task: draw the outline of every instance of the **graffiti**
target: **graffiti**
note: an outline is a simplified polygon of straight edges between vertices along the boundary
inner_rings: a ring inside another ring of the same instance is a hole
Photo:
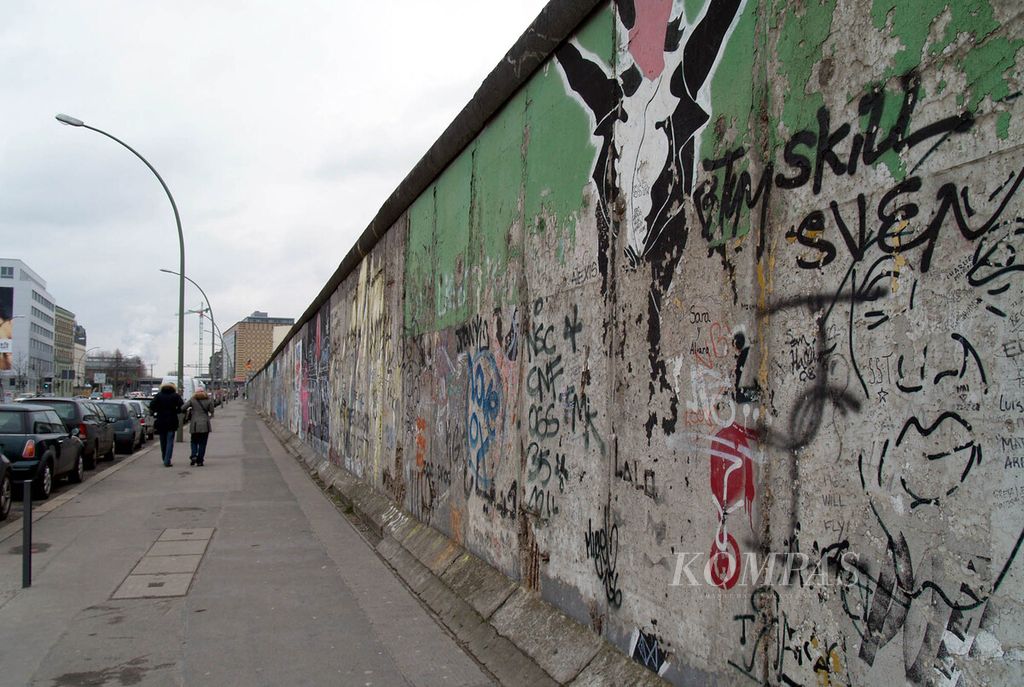
[[[570,284],[574,286],[580,286],[588,282],[597,278],[600,274],[597,262],[595,261],[588,264],[584,267],[575,267],[569,279]]]
[[[586,361],[591,353],[585,342],[585,327],[576,304],[568,305],[564,312],[555,310],[542,297],[531,303],[526,339],[527,361],[525,376],[525,421],[529,442],[523,452],[526,470],[524,482],[524,503],[526,510],[544,522],[560,512],[559,500],[565,492],[570,472],[570,447],[581,443],[584,450],[595,447],[604,452],[604,442],[595,424],[598,413],[586,390],[591,381]]]
[[[741,623],[740,647],[749,647],[747,657],[738,662],[728,660],[729,665],[759,683],[764,682],[757,668],[758,656],[764,656],[766,669],[770,670],[772,679],[769,683],[797,687],[808,684],[843,686],[852,685],[848,670],[847,651],[845,641],[828,639],[820,636],[816,627],[807,632],[790,623],[789,614],[781,609],[779,593],[770,586],[761,586],[752,591],[749,601],[750,613],[734,615],[733,620]],[[756,637],[747,637],[748,625],[757,631]]]
[[[757,458],[757,432],[735,423],[713,435],[710,447],[710,483],[717,510],[718,526],[709,558],[711,577],[714,584],[724,589],[731,589],[736,583],[741,573],[742,552],[735,538],[728,532],[727,517],[741,508],[746,513],[752,529],[752,513],[756,490],[754,475],[754,463]]]
[[[631,637],[628,654],[633,659],[656,674],[663,675],[669,667],[667,654],[661,649],[661,642],[655,634],[648,634],[636,627]]]
[[[1020,18],[1011,0],[910,7],[905,3],[753,3],[742,0],[618,0],[594,6],[507,104],[467,137],[463,163],[445,166],[416,198],[400,192],[387,207],[404,213],[393,227],[373,226],[382,241],[329,296],[331,309],[314,309],[253,386],[262,408],[386,497],[479,556],[612,639],[641,665],[677,680],[833,685],[899,683],[959,685],[1013,681],[1019,608],[1024,484],[1024,155],[1021,148]],[[791,565],[803,559],[838,575],[835,586]],[[673,585],[656,585],[657,577],[682,551]],[[788,562],[778,583],[770,560],[781,555]],[[690,563],[701,580],[677,585]]]
[[[477,314],[464,324],[457,327],[455,331],[458,343],[458,352],[463,352],[469,350],[473,350],[477,351],[489,348],[489,337],[488,333],[487,322]]]
[[[502,381],[493,355],[487,349],[474,356],[467,356],[467,364],[469,376],[466,419],[467,457],[468,464],[478,487],[485,490],[489,487],[494,474],[494,465],[488,463],[496,458],[492,449],[501,430],[502,414]]]
[[[616,452],[614,467],[614,476],[623,482],[631,485],[646,496],[657,500],[657,493],[656,475],[654,470],[645,468],[641,471],[636,460],[630,461],[626,460],[620,465]]]
[[[570,41],[557,50],[556,58],[569,92],[575,95],[594,123],[593,136],[600,142],[591,177],[597,194],[598,268],[602,276],[602,294],[608,296],[610,254],[617,207],[621,207],[625,237],[624,255],[630,270],[649,265],[651,281],[647,314],[650,374],[649,401],[664,392],[668,397],[668,412],[663,414],[651,402],[647,426],[648,439],[659,422],[667,435],[675,431],[679,410],[661,353],[661,313],[664,296],[670,289],[686,243],[687,231],[683,200],[691,195],[696,171],[695,154],[698,136],[710,119],[705,93],[719,54],[729,38],[745,3],[741,0],[711,0],[695,25],[687,25],[682,6],[664,3],[620,1],[617,14],[628,40],[619,60],[626,61],[612,70]],[[636,123],[621,130],[618,125],[627,121]]]
[[[602,527],[596,531],[593,528],[592,519],[588,519],[588,529],[585,535],[585,547],[587,557],[593,561],[595,571],[604,588],[605,596],[608,603],[618,608],[622,602],[622,591],[618,584],[618,574],[616,570],[619,544],[618,525],[611,522],[610,517],[609,506],[604,506]]]

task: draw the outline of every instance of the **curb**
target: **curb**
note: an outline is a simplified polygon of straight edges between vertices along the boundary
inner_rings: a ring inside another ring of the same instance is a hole
[[[503,684],[554,685],[598,687],[629,684],[654,687],[670,684],[621,652],[618,648],[468,551],[441,532],[415,519],[359,478],[319,456],[290,431],[258,410],[259,417],[289,453],[306,465],[311,476],[317,477],[324,491],[332,495],[368,529],[376,551],[465,648]]]

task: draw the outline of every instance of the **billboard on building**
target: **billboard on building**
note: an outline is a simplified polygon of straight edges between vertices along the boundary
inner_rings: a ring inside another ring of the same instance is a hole
[[[10,287],[0,287],[0,371],[9,371],[13,369],[13,321],[14,289]]]

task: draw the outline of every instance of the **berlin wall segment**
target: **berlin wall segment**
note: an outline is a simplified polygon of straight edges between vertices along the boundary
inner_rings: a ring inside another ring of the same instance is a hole
[[[893,3],[654,0],[600,5],[450,163],[253,383],[262,408],[321,454],[620,647],[638,663],[679,684],[873,684],[900,676],[910,684],[1023,683],[1024,399],[1024,266],[1024,159],[1021,91],[1024,27],[1018,5],[1010,1]]]

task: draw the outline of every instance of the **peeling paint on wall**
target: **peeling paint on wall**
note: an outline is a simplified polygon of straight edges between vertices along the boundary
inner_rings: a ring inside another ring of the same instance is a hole
[[[595,11],[415,201],[382,241],[254,382],[262,406],[348,470],[676,684],[876,684],[1018,684],[1024,682],[1024,560],[1024,273],[1023,22],[1017,2],[995,0],[972,3],[727,0],[619,1]]]

